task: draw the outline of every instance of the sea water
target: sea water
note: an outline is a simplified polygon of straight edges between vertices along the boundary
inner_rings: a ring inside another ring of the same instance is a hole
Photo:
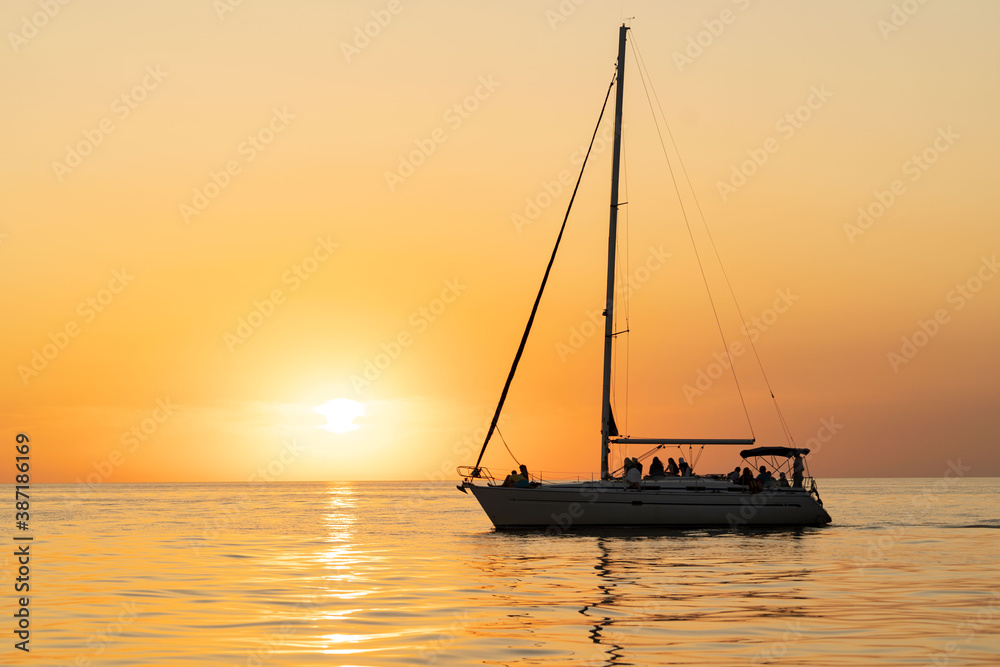
[[[472,496],[456,491],[455,482],[33,485],[30,533],[30,653],[14,649],[18,602],[13,501],[0,504],[1,539],[8,542],[0,554],[0,664],[115,666],[158,665],[753,665],[998,665],[1000,654],[1000,479],[941,478],[821,480],[820,491],[834,522],[828,527],[775,530],[597,530],[553,536],[540,532],[496,533]]]

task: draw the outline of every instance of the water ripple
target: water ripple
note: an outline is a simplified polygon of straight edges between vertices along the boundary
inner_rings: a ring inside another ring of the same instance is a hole
[[[998,480],[961,480],[918,511],[915,490],[933,483],[841,481],[826,482],[821,490],[836,523],[828,527],[787,530],[595,530],[550,537],[538,532],[495,533],[476,504],[448,483],[424,486],[417,497],[409,484],[111,485],[95,489],[90,501],[65,511],[76,489],[52,484],[38,488],[38,534],[32,564],[39,583],[31,601],[40,610],[34,637],[45,664],[132,665],[218,664],[241,665],[712,665],[996,664],[1000,643],[1000,560],[992,530],[1000,527],[1000,508],[981,499],[1000,493]],[[29,664],[20,655],[11,664]]]

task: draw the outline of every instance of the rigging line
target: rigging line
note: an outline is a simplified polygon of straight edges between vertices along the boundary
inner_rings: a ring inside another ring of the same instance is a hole
[[[669,138],[676,154],[684,177],[711,245],[740,318],[740,322],[746,322],[733,288],[710,230],[704,213],[692,184],[687,170],[673,136],[652,82],[650,81],[651,89]],[[786,439],[789,443],[794,445],[794,439],[779,406],[753,340],[747,336],[751,347],[774,405]],[[633,51],[640,65],[640,70],[645,70],[645,66],[636,44]],[[633,32],[633,44],[635,41],[635,37]]]
[[[751,433],[755,437],[752,424],[730,351],[708,283],[703,264],[694,239],[687,210],[680,192],[674,170],[668,155],[655,113],[646,83],[646,79],[633,34],[632,47],[632,52],[637,61],[637,66],[654,122],[675,191],[703,280],[720,336],[723,342],[725,351]]]
[[[517,465],[519,466],[521,465],[519,461],[510,449],[500,431],[499,426],[497,426],[496,431],[501,440],[508,452],[511,456]]]
[[[628,433],[628,412],[630,317],[630,287],[629,220],[627,165],[628,134],[623,126],[621,134],[621,153],[623,191],[619,197],[618,208],[625,207],[625,219],[624,242],[621,235],[616,235],[616,266],[618,275],[615,292],[619,292],[623,308],[614,310],[614,330],[618,332],[613,334],[612,351],[612,365],[614,372],[611,377],[611,399],[613,412],[617,411],[617,390],[619,386],[618,374],[619,350],[619,334],[625,334],[625,371],[624,406],[623,410],[624,420],[618,428],[619,433]],[[624,321],[624,328],[618,327],[620,314]]]
[[[613,371],[610,378],[610,389],[609,402],[611,406],[612,419],[617,410],[617,374]],[[617,369],[618,352],[617,351],[617,336],[613,335],[612,339],[611,360],[612,369]],[[618,428],[619,434],[621,434],[621,428]],[[617,428],[617,419],[615,423]]]
[[[614,371],[611,377],[611,393],[610,398],[613,413],[617,410],[618,366],[618,334],[628,332],[628,255],[627,226],[626,227],[625,251],[622,253],[622,236],[616,236],[616,270],[618,278],[616,285],[616,293],[620,293],[622,309],[614,308],[614,315],[613,330],[619,333],[613,333],[612,350],[612,367]],[[623,130],[622,135],[622,162],[625,163],[625,134]],[[625,397],[626,404],[625,411],[627,415],[627,357],[626,360],[626,382]],[[625,323],[624,329],[619,329],[619,316],[624,317]],[[627,429],[623,432],[624,424],[618,428],[619,433],[627,433]],[[627,180],[623,178],[626,182],[625,193],[625,200],[627,203]],[[628,208],[626,205],[626,221]]]
[[[544,273],[540,288],[535,300],[511,368],[502,391],[500,399],[486,436],[475,466],[475,470],[479,469],[481,461],[493,432],[496,430],[500,414],[511,384],[518,364],[523,352],[543,293],[565,230],[567,221],[573,204],[605,110],[617,77],[617,67],[610,84],[596,125],[575,186],[569,202],[551,255]]]
[[[625,246],[624,258],[625,266],[625,272],[622,276],[623,292],[623,313],[625,320],[625,330],[629,328],[630,307],[629,288],[630,267],[629,242],[629,208],[628,203],[629,199],[627,169],[627,158],[628,136],[623,129],[622,136],[622,176],[624,196],[625,212],[625,238],[624,242]]]
[[[696,466],[702,455],[704,451],[704,445],[701,446],[697,453],[697,456],[691,455],[694,460],[690,463],[692,470]]]
[[[628,251],[630,247],[629,240],[629,206],[625,206],[625,246],[626,250],[625,257],[626,270],[625,283],[624,315],[625,321],[625,399],[624,424],[625,433],[628,433],[629,385],[630,357],[630,308],[630,301],[628,297],[628,292],[630,272],[629,256]],[[622,144],[622,158],[625,201],[630,201],[628,188],[627,167],[627,136],[623,131]]]
[[[665,116],[654,87],[650,81],[654,98],[656,102],[672,145],[678,158],[686,183],[694,201],[709,240],[741,321],[746,321],[723,263],[696,193]],[[748,336],[749,342],[774,405],[784,435],[788,443],[794,445],[794,439],[777,401],[753,340]],[[641,69],[645,69],[645,65],[636,45],[634,53],[641,65]]]
[[[630,336],[626,335],[625,341],[626,353],[626,362],[625,397],[625,407],[624,424],[625,434],[629,433],[628,427],[629,393],[629,368]]]

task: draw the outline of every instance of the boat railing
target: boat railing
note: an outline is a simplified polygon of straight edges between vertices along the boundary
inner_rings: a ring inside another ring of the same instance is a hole
[[[546,484],[557,483],[583,482],[587,481],[594,482],[599,480],[599,473],[592,472],[541,471],[537,473],[529,473],[530,481],[534,483],[542,483]],[[458,475],[466,481],[482,480],[490,484],[497,484],[507,477],[507,473],[496,473],[485,467],[476,468],[471,466],[459,466],[457,470]]]
[[[808,476],[803,478],[801,486],[794,486],[790,480],[787,486],[779,484],[776,480],[772,479],[772,481],[763,487],[762,491],[772,491],[781,490],[790,491],[794,489],[800,489],[812,494],[818,495],[816,480],[814,477]],[[736,484],[740,486],[746,486],[738,482]]]
[[[587,481],[592,482],[598,481],[600,477],[598,472],[575,472],[553,471],[541,471],[536,475],[531,475],[532,481],[536,481],[542,483],[560,483],[583,482]]]
[[[599,473],[588,472],[541,471],[537,473],[529,473],[530,481],[535,484],[571,483],[594,482],[599,481]],[[495,473],[486,467],[459,466],[457,470],[458,475],[468,482],[479,480],[491,485],[498,485],[507,477],[507,473]],[[654,479],[643,479],[644,483],[660,481],[666,479],[686,479],[696,485],[706,480],[725,481],[727,476],[719,473],[708,475],[693,475],[689,477],[670,476]],[[818,498],[819,496],[815,477],[807,476],[803,479],[801,488]],[[776,484],[766,486],[763,490],[795,489],[794,486],[783,487]]]
[[[496,477],[488,468],[482,467],[477,468],[472,466],[459,466],[456,470],[458,474],[466,481],[472,481],[477,479],[485,481],[491,484],[496,483]]]

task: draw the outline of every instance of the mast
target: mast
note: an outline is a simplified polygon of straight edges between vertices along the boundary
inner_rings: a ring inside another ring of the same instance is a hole
[[[610,390],[612,367],[612,346],[614,334],[613,327],[614,322],[613,315],[616,240],[619,188],[619,179],[621,148],[623,96],[627,26],[623,23],[620,27],[617,67],[617,80],[611,192],[608,257],[607,292],[605,315],[605,336],[602,402],[601,479],[609,479],[609,442],[612,419]]]

